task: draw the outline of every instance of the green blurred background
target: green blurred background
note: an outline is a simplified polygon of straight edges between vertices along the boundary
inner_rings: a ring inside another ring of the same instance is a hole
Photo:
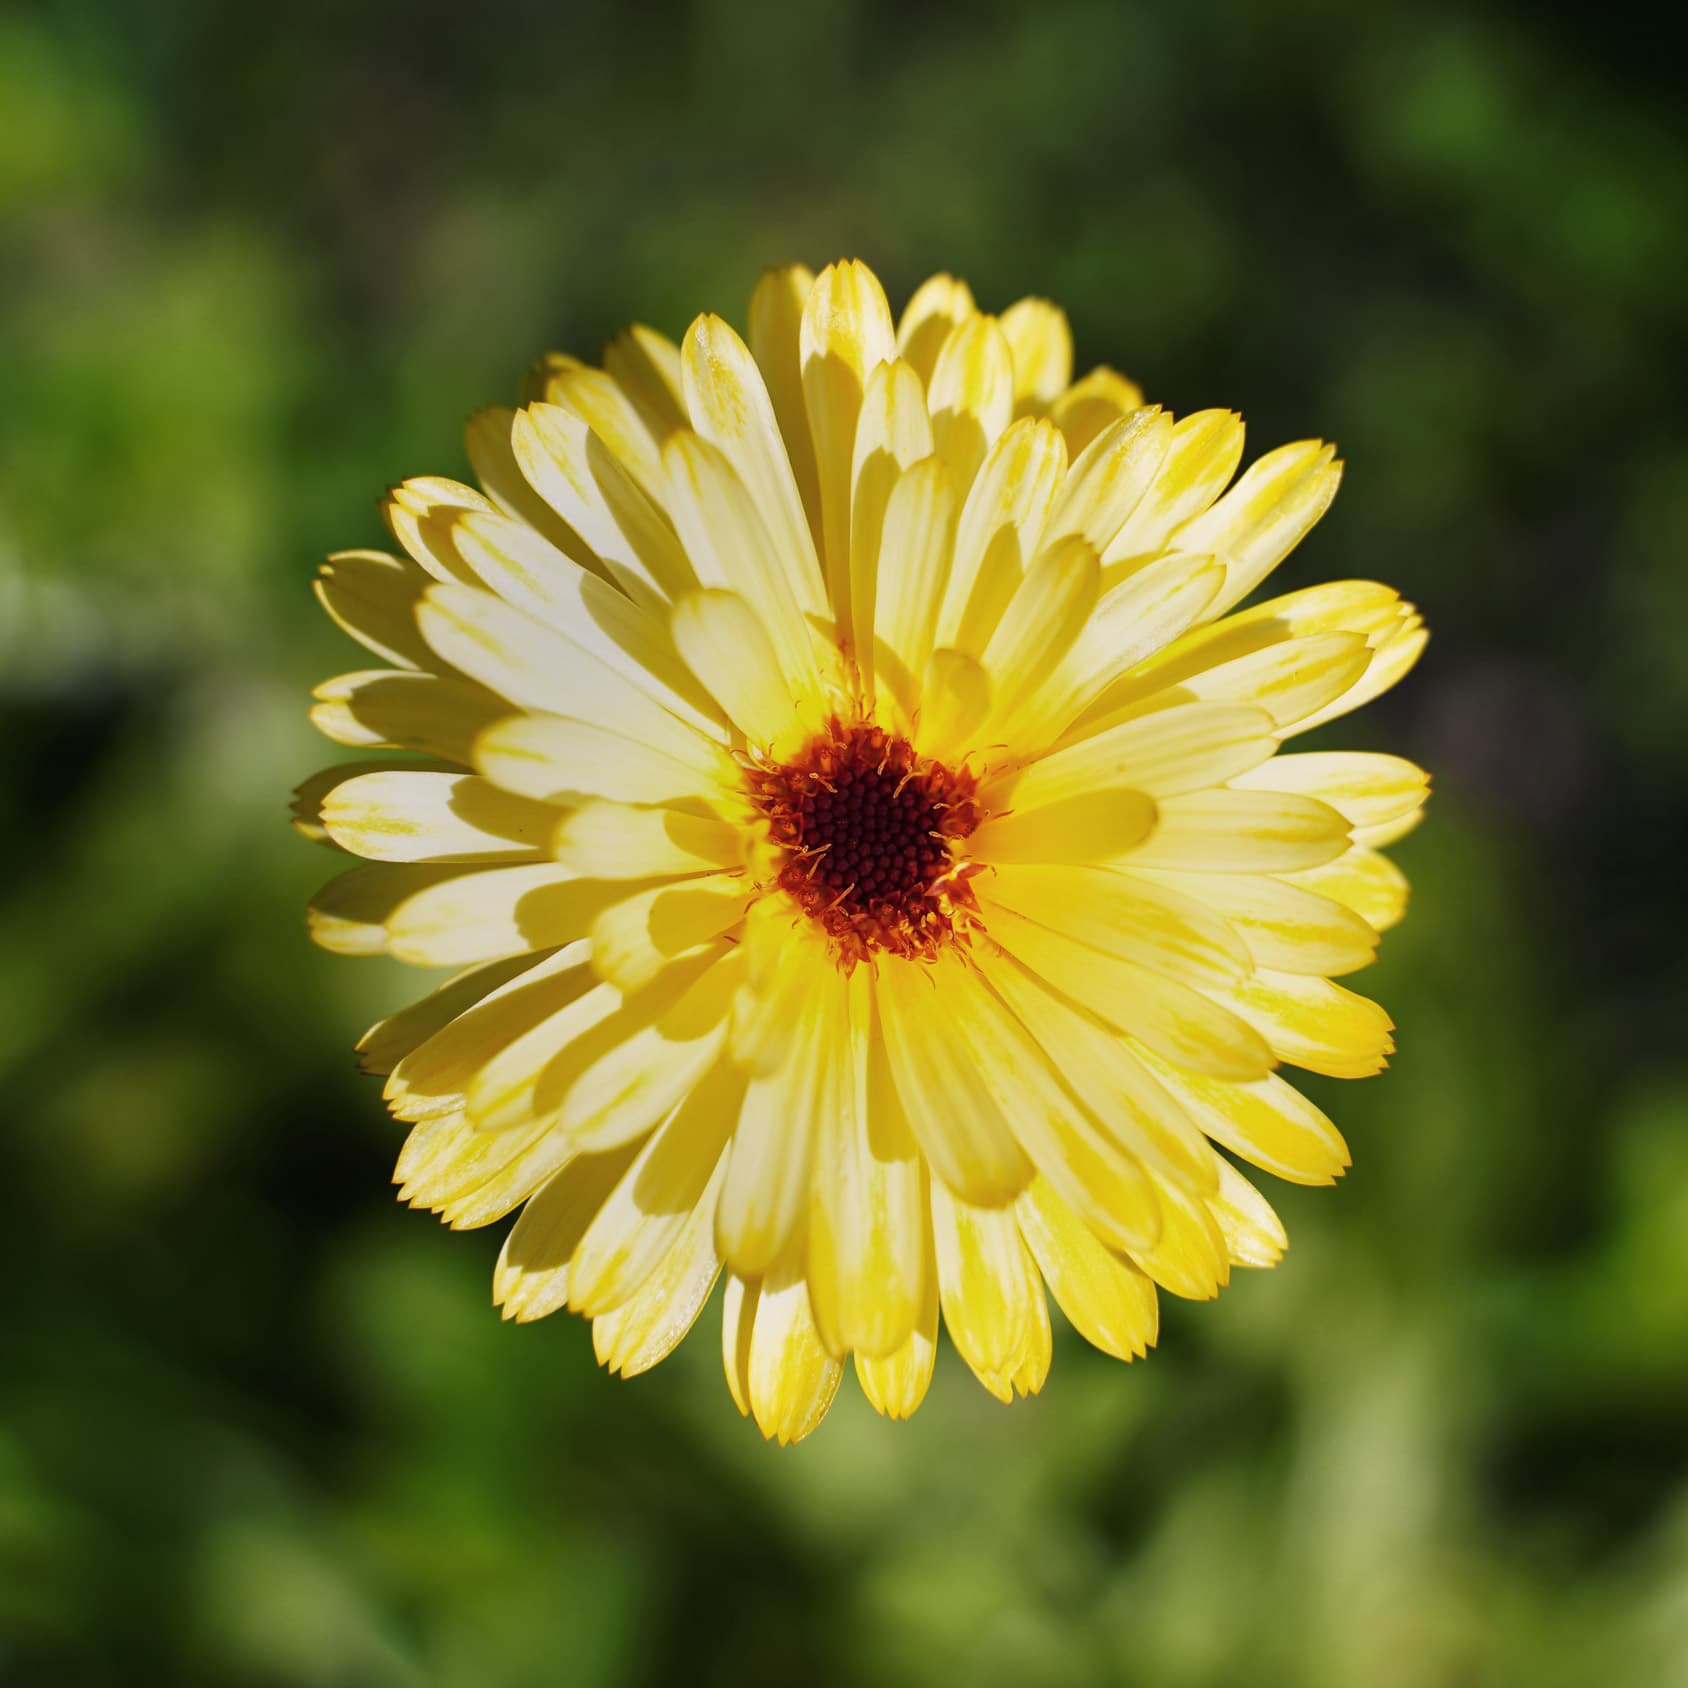
[[[1688,661],[1688,166],[1677,64],[1627,7],[985,4],[500,4],[71,0],[0,8],[0,1062],[8,1140],[0,1186],[0,1684],[340,1685],[995,1684],[1418,1688],[1688,1684],[1688,1067],[1684,1058]],[[932,268],[965,273],[989,308],[1037,290],[1070,308],[1083,363],[1117,362],[1172,408],[1241,407],[1256,449],[1311,433],[1337,438],[1350,465],[1343,496],[1280,578],[1375,575],[1421,603],[1436,635],[1413,680],[1339,734],[1425,761],[1439,782],[1430,823],[1401,847],[1416,906],[1367,981],[1403,1027],[1394,1070],[1369,1085],[1314,1084],[1351,1139],[1357,1167],[1334,1192],[1274,1188],[1295,1247],[1210,1306],[1167,1305],[1160,1350],[1128,1371],[1062,1333],[1048,1391],[1006,1411],[948,1354],[913,1424],[878,1422],[849,1383],[828,1424],[797,1452],[766,1447],[726,1398],[713,1312],[671,1362],[631,1385],[598,1374],[579,1321],[503,1327],[488,1304],[496,1233],[455,1236],[394,1204],[386,1183],[399,1138],[349,1048],[420,976],[313,952],[300,908],[332,863],[285,825],[287,790],[334,753],[304,722],[307,687],[357,660],[310,599],[323,552],[382,541],[374,497],[407,473],[466,473],[458,429],[548,345],[588,352],[634,317],[677,334],[697,309],[741,313],[761,266],[862,254],[899,301]]]

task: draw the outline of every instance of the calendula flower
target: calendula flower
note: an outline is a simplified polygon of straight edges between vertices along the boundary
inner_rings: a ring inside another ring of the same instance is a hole
[[[1073,381],[1066,318],[1037,298],[990,316],[948,275],[921,286],[898,321],[863,263],[767,274],[751,301],[748,345],[719,317],[699,316],[679,345],[638,326],[608,346],[602,368],[554,355],[533,373],[522,408],[477,414],[467,441],[481,489],[428,477],[395,488],[384,511],[403,554],[339,553],[318,583],[326,609],[376,660],[317,689],[314,721],[332,739],[382,754],[325,772],[299,794],[300,826],[362,859],[313,904],[314,936],[330,949],[459,970],[428,997],[372,1028],[359,1047],[410,1134],[397,1164],[402,1198],[470,1228],[521,1210],[496,1266],[495,1299],[519,1321],[566,1307],[589,1316],[600,1361],[630,1376],[674,1348],[725,1273],[723,1351],[732,1397],[769,1437],[796,1441],[824,1416],[848,1360],[879,1411],[906,1417],[928,1388],[940,1318],[966,1365],[1002,1400],[1041,1388],[1051,1359],[1048,1292],[1084,1338],[1126,1360],[1156,1340],[1158,1291],[1212,1297],[1235,1265],[1271,1266],[1286,1246],[1278,1218],[1230,1157],[1304,1184],[1332,1182],[1349,1159],[1338,1131],[1276,1068],[1358,1077],[1379,1071],[1393,1045],[1385,1012],[1332,979],[1365,966],[1407,894],[1381,847],[1414,823],[1427,788],[1420,770],[1393,756],[1280,748],[1394,684],[1425,643],[1420,618],[1386,585],[1346,580],[1236,610],[1329,506],[1341,468],[1326,444],[1280,447],[1240,474],[1243,423],[1225,410],[1175,419],[1106,367]]]

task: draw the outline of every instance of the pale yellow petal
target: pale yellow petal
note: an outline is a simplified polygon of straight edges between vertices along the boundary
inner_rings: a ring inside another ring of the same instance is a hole
[[[1333,1077],[1357,1079],[1383,1070],[1394,1047],[1392,1021],[1379,1005],[1329,980],[1260,969],[1251,978],[1229,987],[1213,987],[1214,996],[1256,1029],[1282,1061]]]
[[[723,751],[709,746],[700,736],[681,760],[663,750],[608,726],[546,714],[511,715],[480,732],[472,748],[473,763],[485,777],[509,792],[560,804],[576,804],[592,798],[637,804],[712,803],[739,788],[737,767]]]
[[[902,355],[913,367],[924,383],[929,385],[941,350],[957,324],[977,313],[974,297],[966,282],[945,273],[938,273],[922,283],[910,298],[898,323],[897,345]]]
[[[643,890],[603,910],[591,924],[592,963],[602,976],[626,989],[636,989],[649,982],[676,957],[729,931],[739,922],[754,891],[741,873],[732,872],[701,876]]]
[[[453,538],[454,517],[470,511],[491,512],[494,508],[480,492],[445,477],[415,477],[395,486],[379,506],[390,531],[414,561],[437,580],[475,585],[480,583],[472,563],[461,556]]]
[[[1126,1362],[1144,1355],[1158,1337],[1158,1300],[1153,1282],[1129,1260],[1107,1250],[1045,1181],[1039,1178],[1018,1198],[1015,1211],[1023,1236],[1058,1305],[1080,1336],[1101,1350]]]
[[[314,591],[332,619],[353,638],[387,662],[406,669],[437,670],[443,666],[422,637],[415,619],[416,608],[431,577],[412,562],[371,551],[345,551],[332,554],[322,566]]]
[[[1355,829],[1384,826],[1415,814],[1429,794],[1429,777],[1422,769],[1401,757],[1367,752],[1328,751],[1279,755],[1237,778],[1234,783],[1243,788],[1297,793],[1318,799],[1341,812]]]
[[[1180,418],[1173,430],[1168,449],[1151,486],[1118,529],[1103,555],[1104,564],[1128,570],[1140,559],[1164,550],[1178,526],[1205,510],[1221,492],[1236,469],[1243,448],[1244,428],[1237,413],[1208,409]]]
[[[559,817],[551,806],[513,795],[475,775],[444,772],[390,770],[358,775],[334,787],[322,801],[321,822],[328,835],[345,850],[376,860],[395,862],[425,861],[496,862],[529,859],[548,854],[551,834]]]
[[[967,841],[968,852],[974,859],[994,864],[1039,863],[1067,865],[1115,860],[1148,835],[1156,822],[1157,805],[1142,793],[1122,786],[1074,795],[1022,811],[1015,808],[985,822]]]
[[[918,705],[920,681],[933,647],[953,551],[958,506],[947,469],[935,456],[914,464],[898,479],[888,496],[875,570],[875,670],[899,704],[906,722]]]
[[[1136,384],[1107,366],[1098,366],[1072,385],[1051,406],[1051,417],[1059,428],[1072,455],[1077,456],[1109,426],[1143,405],[1143,394]]]
[[[741,865],[741,829],[715,816],[671,808],[645,808],[593,800],[567,814],[554,834],[553,851],[557,859],[580,875],[615,880],[693,874]]]
[[[1168,453],[1174,430],[1173,419],[1156,405],[1137,410],[1104,430],[1073,462],[1045,529],[1044,544],[1073,533],[1087,540],[1099,555],[1108,552],[1122,524],[1147,492]],[[1204,554],[1200,546],[1180,546],[1191,554]]]
[[[1407,879],[1393,862],[1373,849],[1356,844],[1329,863],[1284,876],[1290,882],[1346,905],[1380,933],[1394,926],[1405,914],[1409,895]]]
[[[980,663],[962,652],[940,647],[929,655],[921,677],[919,712],[913,735],[915,746],[924,754],[942,760],[956,759],[977,740],[991,712],[991,681]]]
[[[1209,1199],[1209,1208],[1223,1236],[1230,1263],[1255,1268],[1269,1268],[1279,1263],[1288,1247],[1288,1237],[1280,1219],[1263,1196],[1241,1173],[1221,1158],[1219,1193]]]
[[[635,324],[605,345],[604,368],[641,409],[654,439],[660,443],[667,433],[688,424],[683,392],[680,351],[672,339],[642,324]]]
[[[1012,1399],[1012,1390],[1003,1386],[1002,1375],[1017,1359],[1034,1316],[1033,1299],[1042,1295],[1041,1282],[1021,1236],[1013,1207],[979,1208],[958,1200],[941,1182],[932,1182],[931,1205],[940,1300],[945,1326],[964,1361],[999,1399]]]
[[[896,343],[890,312],[881,285],[866,264],[853,260],[830,265],[817,277],[804,305],[800,334],[800,355],[805,405],[814,446],[822,516],[824,573],[828,597],[842,623],[847,623],[850,600],[850,528],[854,448],[863,395],[875,367],[896,357]]]
[[[1014,371],[1014,395],[1018,412],[1044,414],[1072,380],[1073,340],[1066,313],[1046,299],[1028,296],[1009,306],[998,319],[1012,355]]]
[[[927,388],[937,454],[947,463],[958,490],[969,487],[988,451],[1013,418],[1014,378],[1012,354],[995,317],[974,314],[956,325],[942,347]]]
[[[1229,1280],[1229,1256],[1226,1239],[1206,1201],[1191,1196],[1171,1185],[1163,1188],[1163,1230],[1152,1248],[1133,1251],[1132,1260],[1161,1288],[1184,1299],[1211,1300]]]
[[[1126,865],[1206,873],[1275,873],[1315,866],[1338,857],[1348,847],[1349,825],[1337,811],[1315,799],[1286,793],[1218,788],[1160,800],[1156,828],[1126,857]]]
[[[895,1421],[909,1418],[923,1401],[934,1369],[939,1308],[937,1277],[926,1175],[921,1167],[922,1212],[920,1216],[921,1284],[920,1308],[914,1328],[901,1346],[891,1354],[877,1358],[858,1352],[855,1357],[856,1376],[864,1395],[877,1412]]]
[[[1100,569],[1094,547],[1082,537],[1070,536],[1047,547],[1021,580],[984,652],[981,663],[989,679],[994,705],[990,720],[1012,742],[1018,738],[1025,717],[1091,621],[1099,593]]]
[[[968,985],[968,963],[947,952],[931,967],[887,957],[880,965],[876,987],[889,1071],[917,1142],[936,1176],[963,1196],[983,1205],[1010,1202],[1033,1174],[1000,1103],[983,1080],[967,1039],[961,1035],[950,1004]]]
[[[313,942],[332,952],[349,955],[377,955],[387,953],[391,944],[387,923],[394,910],[411,897],[427,889],[484,876],[472,865],[427,863],[409,864],[376,863],[357,867],[332,879],[317,892],[307,908],[307,927]]]
[[[316,687],[310,717],[314,726],[338,743],[367,748],[403,748],[467,765],[474,738],[485,726],[509,710],[504,701],[474,682],[407,670],[379,669],[341,675]]]
[[[748,344],[764,378],[808,520],[817,556],[824,541],[818,475],[804,399],[800,342],[803,311],[814,284],[814,274],[804,265],[790,265],[765,271],[753,292],[749,307]]]
[[[562,1167],[529,1202],[504,1242],[494,1273],[494,1300],[505,1318],[527,1323],[567,1306],[570,1260],[579,1242],[601,1206],[625,1172],[634,1151],[624,1148],[609,1154],[578,1157]]]
[[[659,442],[633,399],[607,371],[584,366],[558,373],[548,384],[546,398],[579,416],[650,499],[661,500]]]
[[[750,1413],[764,1436],[785,1446],[802,1440],[820,1424],[836,1394],[842,1374],[841,1363],[825,1350],[812,1316],[800,1247],[795,1247],[772,1266],[756,1290],[753,1324],[745,1376]]]
[[[522,956],[466,968],[423,998],[389,1015],[370,1027],[358,1041],[359,1065],[366,1074],[385,1075],[406,1054],[498,988],[534,967],[536,957]]]
[[[806,719],[790,689],[773,642],[760,615],[740,595],[716,588],[688,594],[677,602],[671,616],[671,632],[681,656],[754,749],[781,760],[795,753],[819,724],[818,708]]]
[[[466,451],[477,477],[495,509],[532,529],[549,544],[602,577],[610,573],[588,543],[530,484],[515,454],[513,439],[516,411],[504,406],[487,406],[472,415],[465,428]]]

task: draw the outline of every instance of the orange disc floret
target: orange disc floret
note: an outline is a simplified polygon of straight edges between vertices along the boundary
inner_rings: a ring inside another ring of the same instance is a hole
[[[977,778],[964,767],[952,768],[920,754],[909,741],[867,721],[847,722],[836,716],[788,762],[750,762],[746,776],[752,800],[767,820],[771,842],[783,853],[775,883],[828,933],[840,964],[847,970],[881,952],[912,959],[932,959],[945,943],[964,936],[976,920],[969,881],[979,870],[957,848],[985,818],[977,799]]]

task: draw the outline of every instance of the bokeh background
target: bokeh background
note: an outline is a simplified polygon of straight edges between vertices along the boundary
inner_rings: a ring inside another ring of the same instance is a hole
[[[688,5],[74,0],[0,8],[0,1089],[0,1683],[492,1688],[668,1684],[994,1684],[1417,1688],[1688,1684],[1688,1089],[1682,848],[1688,833],[1688,164],[1677,64],[1631,8],[1232,0],[1185,7],[698,0]],[[496,1233],[454,1237],[390,1199],[398,1133],[349,1056],[360,1029],[418,988],[399,968],[314,953],[300,911],[331,862],[285,825],[288,789],[332,753],[304,722],[308,685],[353,662],[308,590],[323,552],[382,541],[374,498],[406,473],[466,473],[459,425],[549,345],[589,352],[631,318],[678,334],[698,308],[737,317],[761,266],[855,253],[875,263],[896,301],[936,267],[967,274],[987,307],[1043,291],[1070,309],[1083,363],[1114,361],[1172,408],[1241,407],[1255,447],[1325,433],[1350,462],[1343,496],[1279,579],[1375,575],[1421,602],[1436,634],[1412,682],[1340,731],[1435,770],[1433,818],[1400,848],[1417,900],[1368,981],[1403,1027],[1393,1071],[1362,1087],[1313,1082],[1357,1156],[1338,1190],[1277,1189],[1293,1252],[1207,1307],[1168,1303],[1159,1351],[1125,1370],[1063,1331],[1046,1395],[1004,1410],[949,1355],[912,1425],[879,1423],[853,1390],[800,1450],[767,1448],[726,1399],[712,1314],[670,1363],[631,1385],[604,1378],[578,1321],[503,1327],[488,1303]]]

